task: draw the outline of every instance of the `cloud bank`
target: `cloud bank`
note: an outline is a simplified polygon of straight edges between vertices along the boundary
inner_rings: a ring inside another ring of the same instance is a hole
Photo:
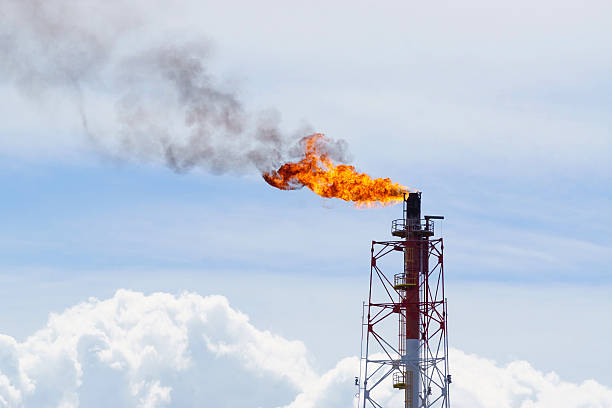
[[[15,407],[236,407],[335,408],[354,406],[356,389],[352,380],[358,373],[358,357],[343,358],[333,369],[323,373],[317,372],[304,344],[254,327],[245,314],[232,308],[225,297],[185,293],[178,296],[164,293],[144,294],[120,289],[112,298],[102,301],[93,298],[49,318],[47,325],[21,343],[6,335],[0,336],[0,407]],[[565,382],[553,373],[544,374],[525,362],[518,361],[502,367],[491,361],[453,349],[451,359],[454,380],[453,407],[471,407],[612,407],[612,390],[592,380],[579,384]],[[398,403],[400,397],[389,388],[380,401],[392,407]]]

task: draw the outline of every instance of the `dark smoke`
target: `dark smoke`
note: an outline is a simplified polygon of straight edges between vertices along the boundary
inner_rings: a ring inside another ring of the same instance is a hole
[[[0,0],[0,57],[4,61],[0,73],[29,95],[34,97],[49,92],[58,92],[71,97],[84,132],[88,135],[94,147],[111,156],[129,160],[162,161],[174,171],[183,172],[196,168],[218,173],[247,171],[253,168],[263,172],[276,168],[283,162],[302,153],[294,147],[306,130],[288,134],[280,128],[280,115],[274,109],[262,114],[249,113],[234,90],[220,85],[208,71],[209,45],[201,40],[178,43],[144,41],[138,36],[130,43],[130,35],[143,30],[142,12],[151,2],[47,0]],[[101,114],[88,106],[86,95],[100,93],[110,98],[115,114],[112,125],[97,127]],[[333,141],[329,146],[331,156],[340,161],[346,160],[346,143]]]
[[[287,141],[279,129],[278,119],[274,117],[261,119],[251,125],[249,116],[236,94],[217,85],[206,70],[206,49],[200,46],[164,46],[147,52],[124,63],[122,68],[127,75],[127,90],[117,105],[118,118],[121,125],[122,145],[133,154],[143,156],[160,155],[168,166],[179,173],[201,166],[216,173],[241,170],[253,165],[262,170],[275,164],[274,159],[280,158]],[[146,96],[151,83],[156,84],[156,92],[163,97],[160,105]],[[171,117],[159,118],[160,113]]]

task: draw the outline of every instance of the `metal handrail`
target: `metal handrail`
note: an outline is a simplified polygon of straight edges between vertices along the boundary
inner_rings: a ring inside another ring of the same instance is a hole
[[[402,383],[405,384],[405,377],[404,373],[400,371],[397,371],[393,373],[393,382],[394,384],[398,384]]]
[[[434,225],[433,221],[424,219],[418,220],[408,219],[410,220],[401,219],[397,219],[392,221],[392,232],[401,231],[425,231],[429,232],[434,233]]]

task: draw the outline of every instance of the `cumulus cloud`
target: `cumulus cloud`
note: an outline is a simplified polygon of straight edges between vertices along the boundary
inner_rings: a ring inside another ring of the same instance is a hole
[[[46,326],[21,343],[6,335],[0,336],[0,407],[209,407],[335,408],[355,406],[355,388],[353,380],[360,368],[357,356],[343,359],[327,372],[319,373],[313,368],[305,345],[301,341],[290,340],[253,326],[246,315],[232,308],[225,297],[185,293],[178,296],[162,293],[148,295],[120,289],[112,298],[103,301],[91,299],[50,317]],[[592,381],[576,384],[564,382],[553,373],[544,374],[524,362],[515,362],[503,367],[480,357],[453,350],[451,355],[455,386],[452,394],[455,407],[612,407],[612,390]],[[401,396],[389,387],[380,397],[380,401],[392,408],[399,403]]]
[[[524,361],[515,361],[505,366],[499,366],[493,361],[457,350],[452,350],[451,359],[456,380],[453,392],[455,405],[461,407],[483,408],[488,407],[552,408],[557,407],[582,407],[597,408],[612,407],[612,390],[592,380],[588,380],[580,384],[570,383],[562,380],[554,373],[543,373]]]

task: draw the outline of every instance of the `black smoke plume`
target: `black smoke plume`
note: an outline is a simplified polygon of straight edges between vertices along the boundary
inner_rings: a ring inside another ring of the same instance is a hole
[[[209,72],[210,48],[208,42],[190,38],[181,42],[147,39],[145,11],[159,2],[155,1],[30,0],[0,0],[0,74],[33,98],[50,91],[71,97],[84,132],[96,148],[110,156],[131,160],[162,161],[174,171],[181,172],[199,168],[216,173],[247,171],[254,168],[262,172],[275,168],[285,160],[300,154],[292,149],[296,141],[309,132],[308,127],[289,134],[280,129],[280,115],[274,109],[261,114],[249,113],[232,87],[222,86]],[[98,111],[96,103],[88,103],[87,95],[101,95],[114,112],[111,120]],[[334,152],[337,158],[346,158],[346,151]],[[333,151],[346,144],[333,144]],[[94,124],[111,121],[103,127]]]

